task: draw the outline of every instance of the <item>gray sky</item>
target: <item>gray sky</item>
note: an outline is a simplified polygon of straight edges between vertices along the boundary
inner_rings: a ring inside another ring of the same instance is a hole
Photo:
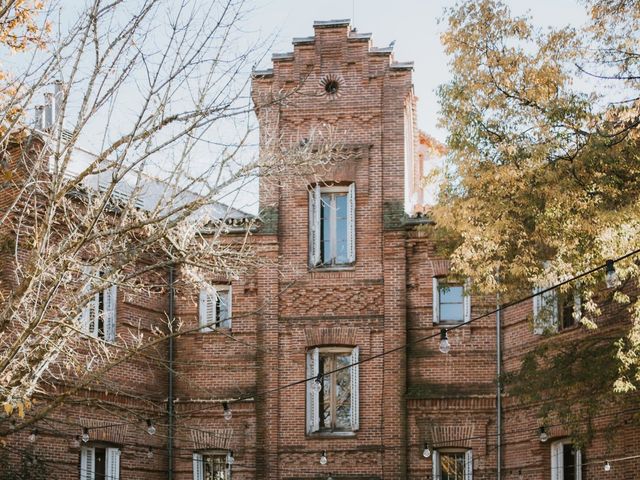
[[[445,140],[446,132],[436,127],[438,106],[435,91],[438,85],[447,82],[449,75],[447,60],[442,51],[439,38],[446,24],[437,22],[443,15],[443,8],[455,5],[454,0],[323,0],[319,1],[297,0],[253,0],[249,2],[255,9],[249,20],[249,27],[266,35],[277,31],[273,52],[292,51],[291,38],[313,34],[313,20],[322,20],[352,18],[352,24],[361,32],[372,32],[375,46],[387,46],[391,41],[396,40],[394,54],[397,61],[415,61],[414,81],[416,94],[419,98],[418,109],[418,119],[419,127],[441,140]],[[585,20],[585,9],[575,0],[505,0],[515,14],[529,13],[537,24],[559,26],[568,24],[579,25]],[[269,67],[271,61],[267,58],[260,67]]]

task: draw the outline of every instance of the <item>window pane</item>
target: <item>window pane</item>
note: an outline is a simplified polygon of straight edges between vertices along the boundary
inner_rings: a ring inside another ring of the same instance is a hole
[[[456,321],[460,322],[463,321],[463,304],[440,304],[440,321],[446,322],[447,321]]]
[[[457,453],[440,453],[440,464],[441,480],[464,480],[465,455],[461,452]]]
[[[321,263],[331,263],[331,237],[330,230],[331,208],[331,194],[321,194],[321,220],[320,231]]]
[[[229,318],[229,291],[218,291],[218,296],[216,304],[217,312],[216,311],[217,317],[218,326],[224,328],[231,328],[231,322]]]
[[[336,389],[336,429],[343,430],[351,430],[351,373],[350,369],[345,369],[335,373]],[[340,368],[351,364],[351,354],[336,354],[336,368]]]
[[[462,303],[463,299],[463,287],[458,285],[446,285],[439,288],[440,300],[441,303]]]
[[[227,480],[226,469],[226,455],[203,455],[204,469],[204,480]]]
[[[576,457],[574,449],[572,444],[563,444],[563,480],[575,480],[576,461]]]

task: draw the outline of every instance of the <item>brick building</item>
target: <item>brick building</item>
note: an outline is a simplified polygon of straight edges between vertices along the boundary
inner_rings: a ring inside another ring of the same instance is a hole
[[[413,198],[418,144],[411,63],[395,62],[391,47],[375,48],[369,35],[352,30],[348,21],[315,22],[313,36],[293,39],[293,52],[273,55],[273,69],[254,72],[252,92],[264,138],[274,136],[295,145],[311,137],[314,130],[332,126],[345,156],[305,177],[283,177],[280,183],[263,183],[260,190],[261,221],[251,237],[257,255],[270,261],[241,279],[211,278],[199,293],[181,287],[179,271],[168,289],[135,296],[123,290],[113,294],[114,327],[119,338],[140,325],[150,329],[167,315],[177,317],[190,331],[146,356],[127,361],[105,381],[54,412],[33,444],[22,431],[12,441],[49,462],[57,478],[105,478],[198,480],[331,478],[338,479],[488,479],[569,480],[605,478],[604,458],[620,458],[640,452],[640,430],[621,412],[621,424],[613,440],[606,440],[596,421],[594,442],[579,449],[572,448],[563,425],[548,427],[549,440],[541,443],[535,405],[525,407],[505,396],[498,415],[497,338],[501,340],[502,369],[516,370],[524,354],[539,343],[590,335],[567,323],[558,336],[540,336],[531,323],[534,306],[530,300],[505,311],[498,330],[494,298],[472,297],[461,283],[448,282],[449,261],[438,254],[427,217],[405,215],[406,198]],[[611,478],[636,479],[640,464],[633,460],[613,465]],[[243,242],[245,221],[232,221],[227,242]],[[439,352],[442,327],[448,328],[449,353]],[[12,258],[7,254],[2,264],[6,286]],[[76,438],[85,428],[91,435],[87,443]],[[498,448],[498,418],[502,423],[502,448]],[[170,348],[174,353],[169,373],[165,362]],[[168,399],[175,415],[164,415]],[[285,103],[271,101],[283,94],[289,96]],[[616,322],[606,321],[603,326],[614,329]],[[117,396],[107,385],[118,384]]]

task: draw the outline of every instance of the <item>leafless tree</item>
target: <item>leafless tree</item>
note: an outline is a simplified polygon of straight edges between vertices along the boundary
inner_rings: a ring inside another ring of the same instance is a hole
[[[229,224],[224,219],[241,215],[229,206],[252,178],[306,173],[308,168],[331,157],[331,132],[318,132],[317,137],[285,149],[279,138],[260,138],[264,147],[260,159],[246,152],[247,141],[252,138],[251,105],[247,90],[252,64],[260,59],[261,49],[247,42],[240,27],[247,12],[242,0],[222,0],[214,2],[146,0],[131,2],[94,0],[75,12],[73,2],[48,9],[49,21],[57,19],[46,48],[12,63],[11,97],[2,99],[0,113],[5,129],[1,130],[0,247],[2,277],[0,287],[0,400],[7,414],[24,413],[34,396],[58,382],[73,385],[48,405],[38,407],[40,416],[116,364],[160,344],[172,332],[161,324],[151,338],[133,330],[113,338],[106,316],[111,288],[123,288],[132,294],[165,288],[167,267],[180,267],[182,281],[200,285],[206,273],[233,279],[256,261],[244,241],[226,242],[222,236]],[[44,94],[45,105],[35,107],[34,122],[27,114]],[[278,102],[284,94],[275,91],[271,101]]]

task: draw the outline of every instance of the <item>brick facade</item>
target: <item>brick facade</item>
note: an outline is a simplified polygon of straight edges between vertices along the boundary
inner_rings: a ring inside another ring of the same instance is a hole
[[[234,450],[233,479],[328,479],[432,479],[432,458],[422,457],[423,446],[472,450],[475,479],[496,479],[496,318],[493,314],[450,332],[451,353],[438,352],[440,326],[433,321],[433,277],[447,276],[448,260],[439,256],[426,219],[404,216],[405,187],[405,167],[414,172],[413,158],[418,139],[410,64],[395,62],[390,48],[373,48],[369,35],[353,31],[347,21],[316,22],[314,36],[294,39],[294,52],[274,55],[273,69],[254,73],[252,92],[264,139],[273,134],[291,146],[312,137],[313,130],[330,125],[348,156],[307,176],[290,176],[261,186],[262,227],[250,238],[261,266],[231,284],[233,295],[232,328],[203,333],[198,330],[198,293],[181,287],[179,272],[175,285],[175,316],[185,333],[175,338],[175,378],[174,479],[193,479],[192,452]],[[52,464],[52,470],[59,479],[78,478],[79,448],[72,443],[80,425],[92,428],[92,439],[122,447],[120,479],[167,479],[167,347],[164,343],[148,354],[125,362],[105,380],[55,412],[35,444],[27,442],[28,431],[8,436],[16,451],[32,449]],[[345,434],[308,433],[306,385],[285,386],[307,377],[308,350],[327,346],[359,349],[360,360],[394,349],[398,351],[364,362],[359,368],[359,427]],[[316,184],[355,184],[355,263],[336,268],[309,267],[309,188]],[[536,407],[524,408],[504,397],[502,478],[535,480],[550,479],[550,444],[538,441]],[[168,289],[159,289],[144,296],[120,292],[118,299],[118,334],[162,324],[168,312]],[[503,366],[508,372],[517,368],[524,353],[542,341],[558,341],[532,335],[530,302],[506,310],[503,322]],[[605,478],[599,460],[640,453],[640,430],[624,423],[614,441],[607,443],[603,432],[596,431],[594,442],[583,449],[583,479]],[[471,297],[471,318],[493,311],[496,299]],[[614,464],[617,479],[637,479],[640,462]],[[145,418],[154,418],[159,431],[152,437],[146,431]],[[9,260],[2,267],[3,289],[9,282]],[[223,419],[224,401],[231,401],[232,419]],[[560,427],[549,431],[553,440],[567,435]],[[587,335],[578,328],[560,335]],[[327,466],[318,462],[323,451],[327,451]],[[284,93],[287,102],[270,102]],[[153,458],[147,458],[147,446],[153,446]],[[226,283],[228,279],[210,279],[212,283]],[[335,89],[326,89],[327,82],[336,82]],[[118,396],[108,385],[118,384]],[[230,234],[229,242],[243,239]]]

